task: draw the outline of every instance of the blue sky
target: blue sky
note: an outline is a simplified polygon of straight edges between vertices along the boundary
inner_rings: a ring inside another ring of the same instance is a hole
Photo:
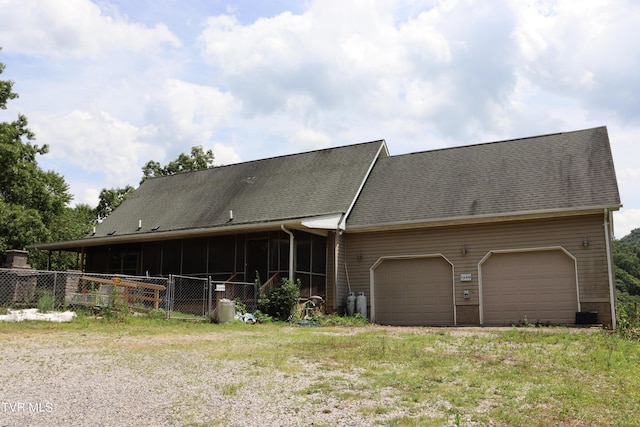
[[[385,138],[392,154],[397,154],[588,128],[607,125],[624,208],[614,216],[617,238],[640,226],[640,73],[640,29],[640,4],[634,0],[492,0],[281,1],[165,0],[0,0],[0,59],[7,67],[1,78],[14,80],[19,97],[0,113],[0,120],[13,120],[19,112],[27,116],[38,143],[50,145],[50,153],[39,158],[40,166],[60,172],[70,184],[75,203],[96,204],[100,189],[139,184],[141,168],[149,159],[166,163],[197,144],[214,151],[218,165]]]

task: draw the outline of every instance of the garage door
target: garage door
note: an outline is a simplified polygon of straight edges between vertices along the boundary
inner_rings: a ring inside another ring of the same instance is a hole
[[[375,321],[380,324],[409,326],[410,325],[454,325],[453,302],[452,271],[452,265],[440,256],[432,258],[400,259],[391,259],[385,260],[375,268],[374,282],[375,290]]]
[[[525,319],[533,323],[537,321],[566,324],[575,322],[575,314],[578,310],[575,265],[574,260],[561,250],[540,251],[493,254],[481,265],[484,324],[516,324]]]

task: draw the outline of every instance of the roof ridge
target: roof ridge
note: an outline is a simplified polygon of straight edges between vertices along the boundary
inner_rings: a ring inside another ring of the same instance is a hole
[[[445,147],[412,152],[389,156],[389,158],[396,158],[404,156],[408,156],[418,154],[440,152],[450,150],[482,146],[483,146],[527,140],[551,137],[561,135],[565,135],[593,131],[599,129],[606,129],[606,126],[598,126],[590,128],[572,131],[559,132],[530,136],[485,142]]]
[[[334,150],[348,148],[352,148],[358,146],[379,143],[385,143],[385,139],[379,139],[370,141],[324,148],[316,149],[302,152],[292,153],[269,157],[244,161],[229,164],[217,165],[203,169],[185,171],[176,173],[171,175],[157,176],[147,178],[145,181],[165,178],[178,175],[184,175],[194,173],[203,172],[212,169],[224,168],[241,165],[279,159],[296,156],[307,155],[324,151]]]

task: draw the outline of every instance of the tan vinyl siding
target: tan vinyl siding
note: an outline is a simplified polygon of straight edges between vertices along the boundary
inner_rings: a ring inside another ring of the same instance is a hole
[[[552,247],[561,247],[576,258],[580,298],[580,302],[599,303],[609,302],[609,290],[603,214],[537,220],[427,228],[393,231],[385,231],[347,234],[347,253],[346,258],[351,286],[354,292],[364,292],[370,299],[370,268],[382,257],[396,256],[440,254],[454,265],[454,284],[456,304],[469,312],[469,306],[479,307],[478,263],[492,251],[516,250]],[[460,277],[463,273],[472,275],[471,281],[460,282]],[[339,281],[339,288],[346,292],[346,281]],[[463,299],[463,290],[470,290],[470,298]],[[583,246],[584,238],[588,239],[588,246]],[[461,251],[462,245],[466,246],[466,254]],[[611,313],[602,313],[604,318]],[[345,305],[341,299],[338,305]],[[361,259],[356,255],[361,252]]]

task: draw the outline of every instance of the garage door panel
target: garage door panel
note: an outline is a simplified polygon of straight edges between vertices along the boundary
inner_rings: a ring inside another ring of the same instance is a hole
[[[400,325],[450,325],[454,323],[453,316],[452,268],[447,261],[440,257],[431,258],[403,259],[384,260],[375,270],[375,293],[376,321],[383,324]]]
[[[485,324],[503,324],[516,323],[526,319],[532,322],[539,321],[555,323],[573,323],[578,309],[576,289],[575,264],[572,258],[560,250],[549,250],[547,251],[536,251],[492,254],[482,266],[483,288],[483,311]]]

